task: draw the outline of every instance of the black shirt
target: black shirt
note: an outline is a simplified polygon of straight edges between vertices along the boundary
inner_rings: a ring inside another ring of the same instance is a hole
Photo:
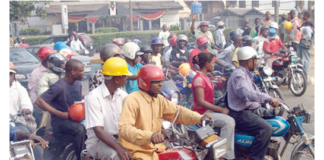
[[[246,35],[249,35],[251,30],[252,29],[248,26],[243,27],[241,28],[244,32],[243,31],[242,37]]]
[[[314,24],[311,22],[305,22],[301,25],[304,26],[309,26],[313,28],[314,28]]]
[[[187,58],[187,62],[189,62],[189,56],[190,54],[187,49],[183,49],[185,50],[184,54],[182,51],[181,53],[181,50],[176,47],[174,47],[171,52],[170,62],[175,61],[180,61],[180,57],[183,56],[185,56]]]

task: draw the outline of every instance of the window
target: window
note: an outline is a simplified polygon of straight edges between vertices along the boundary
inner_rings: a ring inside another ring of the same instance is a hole
[[[15,50],[10,50],[10,61],[13,63],[36,63],[40,61],[38,60],[27,51],[23,49],[13,49]]]
[[[239,8],[246,8],[246,1],[242,1],[240,0],[239,3]]]
[[[258,0],[256,1],[252,1],[252,7],[259,7],[259,1]]]
[[[54,45],[54,38],[52,37],[47,39],[46,39],[40,44],[52,44],[53,43]]]

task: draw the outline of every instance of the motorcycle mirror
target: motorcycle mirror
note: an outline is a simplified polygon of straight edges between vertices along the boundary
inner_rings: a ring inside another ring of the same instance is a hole
[[[169,61],[165,61],[164,64],[164,65],[166,68],[170,66],[170,62]]]
[[[171,122],[163,120],[162,127],[165,131],[166,130],[170,129],[171,125]]]

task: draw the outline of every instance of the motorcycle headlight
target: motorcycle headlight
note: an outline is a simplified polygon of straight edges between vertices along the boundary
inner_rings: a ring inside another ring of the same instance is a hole
[[[171,102],[176,103],[174,104],[178,104],[178,97],[179,99],[178,94],[177,92],[173,92],[172,96],[171,97]]]
[[[270,67],[266,66],[264,68],[263,66],[263,71],[266,75],[271,76],[272,73],[272,69]]]
[[[210,150],[212,150],[212,154],[213,152],[212,157],[213,155],[212,159],[217,159],[221,157],[228,152],[228,150],[227,139],[225,138],[223,139],[218,139],[216,143],[212,144],[212,147],[211,145]]]
[[[27,78],[25,75],[21,74],[16,74],[15,77],[17,80],[20,79],[27,79]]]

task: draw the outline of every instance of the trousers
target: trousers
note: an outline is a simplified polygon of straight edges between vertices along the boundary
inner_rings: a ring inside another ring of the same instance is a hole
[[[95,159],[108,160],[120,160],[120,159],[116,151],[112,148],[104,143],[105,142],[100,141],[99,142],[89,149],[87,149],[90,156]]]
[[[306,71],[307,75],[309,75],[310,61],[310,49],[308,49],[302,48],[300,44],[299,43],[297,50],[297,56],[301,58],[300,59],[299,63],[303,65]]]

